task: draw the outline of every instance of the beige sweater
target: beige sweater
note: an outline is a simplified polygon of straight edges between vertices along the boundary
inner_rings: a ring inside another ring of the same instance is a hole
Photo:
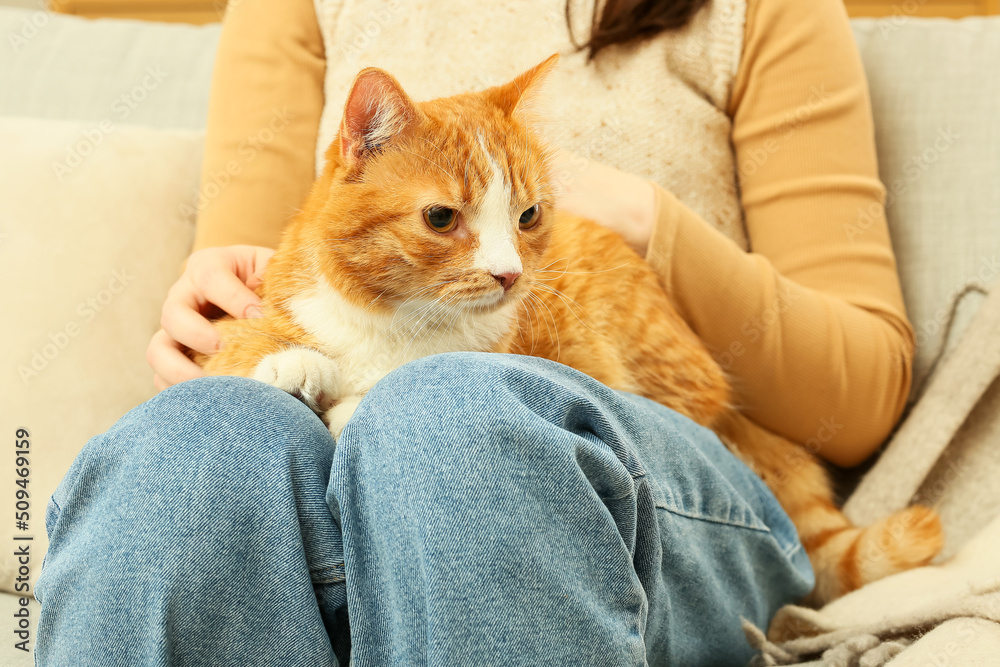
[[[821,455],[840,465],[860,462],[884,439],[904,407],[909,387],[913,337],[905,314],[882,208],[867,87],[841,0],[713,0],[686,29],[661,36],[647,44],[613,49],[589,66],[570,54],[557,85],[553,141],[652,180],[658,187],[659,215],[647,256],[684,315],[734,378],[739,400],[752,419],[795,440],[822,445]],[[197,246],[243,243],[272,246],[307,191],[349,80],[363,64],[386,64],[417,99],[485,85],[510,76],[555,50],[570,52],[559,0],[478,3],[321,1],[320,21],[310,0],[240,0],[226,15],[213,81],[204,172],[209,179],[285,107],[295,118],[258,149],[253,161],[200,213]],[[851,238],[844,230],[862,215],[873,220],[862,238]],[[578,15],[589,16],[589,6],[580,5]]]

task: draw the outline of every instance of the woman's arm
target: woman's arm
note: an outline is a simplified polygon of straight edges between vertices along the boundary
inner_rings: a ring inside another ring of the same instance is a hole
[[[882,204],[884,190],[878,178],[869,96],[862,66],[841,1],[750,0],[744,52],[730,105],[743,208],[753,253],[747,254],[665,191],[658,190],[658,216],[646,257],[666,281],[683,316],[714,351],[733,378],[738,400],[755,421],[796,441],[822,445],[821,456],[845,467],[863,461],[883,441],[900,415],[908,395],[914,338],[904,308]]]
[[[314,179],[314,155],[323,103],[324,47],[311,0],[239,0],[230,4],[224,21],[213,75],[194,253],[186,263],[183,275],[169,292],[161,313],[161,327],[147,347],[147,360],[154,371],[154,384],[160,389],[204,374],[185,353],[186,347],[209,355],[219,349],[220,335],[205,315],[222,310],[236,317],[253,317],[260,300],[253,291],[286,223],[304,199]]]
[[[315,149],[324,99],[325,56],[323,43],[312,0],[239,0],[231,3],[224,20],[212,81],[195,248],[235,244],[275,247],[284,226],[304,200],[315,177]]]

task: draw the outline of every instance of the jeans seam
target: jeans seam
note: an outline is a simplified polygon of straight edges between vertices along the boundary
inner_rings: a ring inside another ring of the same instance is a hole
[[[344,561],[334,565],[310,570],[310,574],[315,583],[337,583],[345,581],[347,576],[343,573]]]
[[[764,526],[763,527],[735,521],[722,519],[696,514],[665,506],[657,503],[656,507],[663,510],[679,516],[705,522],[741,528],[765,534],[772,534],[772,532],[768,527]]]
[[[790,558],[796,553],[802,549],[801,541],[797,540],[782,550],[786,557]]]

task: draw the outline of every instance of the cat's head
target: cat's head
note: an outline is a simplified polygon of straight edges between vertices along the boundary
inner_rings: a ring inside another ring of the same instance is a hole
[[[357,76],[348,97],[338,136],[327,151],[327,165],[315,188],[307,213],[323,274],[342,293],[356,302],[391,308],[435,301],[451,309],[486,313],[521,299],[547,245],[555,197],[546,148],[532,131],[533,113],[543,78],[558,62],[555,55],[506,84],[477,92],[415,104],[391,75],[370,67]]]

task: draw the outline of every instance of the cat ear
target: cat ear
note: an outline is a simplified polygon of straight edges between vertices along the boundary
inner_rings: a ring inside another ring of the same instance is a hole
[[[542,62],[516,77],[513,81],[491,90],[494,102],[510,116],[525,113],[530,116],[534,110],[535,104],[543,90],[545,81],[558,64],[559,54],[555,53]]]
[[[391,75],[377,68],[368,68],[357,74],[346,102],[339,135],[341,156],[349,166],[362,159],[368,153],[381,147],[409,126],[417,117],[418,113],[414,104]]]

